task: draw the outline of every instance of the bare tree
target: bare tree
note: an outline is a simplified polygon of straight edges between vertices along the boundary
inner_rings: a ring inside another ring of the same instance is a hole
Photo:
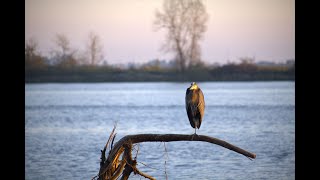
[[[188,55],[190,60],[190,65],[196,65],[200,63],[201,59],[201,50],[199,42],[202,38],[204,33],[206,30],[206,23],[209,17],[204,6],[201,1],[197,0],[198,1],[192,1],[191,4],[192,8],[190,8],[190,13],[189,13],[191,21],[189,21],[190,33],[191,38],[190,39],[190,47],[188,51]]]
[[[60,47],[61,51],[61,52],[63,56],[67,54],[69,52],[70,48],[70,42],[68,38],[67,39],[66,35],[62,34],[56,34],[55,41],[55,42],[59,49]]]
[[[37,42],[34,38],[29,38],[31,39],[26,40],[25,45],[25,67],[26,69],[33,68],[41,68],[45,66],[45,62],[44,59],[39,52],[37,52],[38,43]]]
[[[89,35],[88,50],[90,57],[90,63],[91,65],[95,65],[99,63],[102,59],[103,58],[102,53],[102,47],[100,37],[93,32],[90,32]]]
[[[36,49],[38,44],[37,43],[34,38],[29,38],[31,39],[26,40],[25,45],[25,54],[26,58],[30,58],[36,54]]]
[[[175,53],[175,59],[178,66],[178,70],[183,71],[189,66],[199,63],[201,60],[201,50],[199,42],[202,38],[204,33],[206,30],[206,23],[209,17],[207,13],[204,5],[201,0],[164,0],[163,7],[163,12],[156,11],[156,19],[154,24],[157,29],[167,29],[166,41],[164,46],[164,50],[171,51]]]
[[[75,50],[71,50],[70,46],[70,42],[66,35],[62,34],[56,34],[54,41],[58,48],[57,52],[56,50],[55,52],[57,61],[58,59],[58,64],[62,66],[73,66],[77,64],[76,58],[74,56],[76,51]]]

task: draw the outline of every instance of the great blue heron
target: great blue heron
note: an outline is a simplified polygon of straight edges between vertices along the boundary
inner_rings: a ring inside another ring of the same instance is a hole
[[[186,98],[185,96],[186,109],[188,117],[190,124],[194,129],[195,127],[195,135],[197,127],[199,129],[204,115],[205,105],[204,96],[201,90],[198,85],[194,82],[192,82],[190,87],[186,89]]]

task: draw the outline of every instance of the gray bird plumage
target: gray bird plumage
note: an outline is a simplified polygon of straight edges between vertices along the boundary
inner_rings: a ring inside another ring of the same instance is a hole
[[[201,125],[202,120],[204,115],[205,105],[204,96],[202,91],[199,87],[194,81],[186,91],[186,95],[185,99],[186,109],[188,117],[190,124],[194,129],[195,127],[195,135],[197,127],[199,129]]]

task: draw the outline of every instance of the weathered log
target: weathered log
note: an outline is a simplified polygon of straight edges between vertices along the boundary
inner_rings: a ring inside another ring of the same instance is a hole
[[[220,139],[203,135],[191,134],[192,135],[174,134],[138,134],[134,135],[128,135],[119,140],[112,148],[109,152],[108,158],[100,158],[106,160],[103,162],[101,162],[100,166],[99,175],[97,175],[98,179],[111,179],[116,178],[120,176],[118,166],[123,170],[121,179],[127,180],[132,171],[136,174],[139,174],[145,177],[145,178],[154,179],[154,178],[139,171],[136,167],[136,160],[133,160],[131,155],[132,145],[137,143],[146,142],[160,142],[183,141],[200,141],[207,142],[218,145],[238,153],[243,155],[249,158],[257,158],[255,154],[240,148]],[[119,157],[123,152],[121,164],[119,161]],[[126,165],[124,167],[123,163],[125,161]],[[109,136],[113,136],[112,134]]]

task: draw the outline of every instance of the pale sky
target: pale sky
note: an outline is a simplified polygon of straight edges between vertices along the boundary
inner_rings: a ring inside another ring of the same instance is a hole
[[[146,62],[155,58],[168,60],[172,58],[173,54],[165,53],[160,50],[165,38],[165,30],[155,31],[153,24],[155,17],[155,13],[156,9],[162,10],[163,0],[25,0],[25,35],[26,39],[31,37],[35,38],[39,46],[39,51],[45,55],[55,48],[53,40],[56,33],[64,33],[70,40],[72,47],[84,52],[89,32],[92,31],[99,35],[102,41],[104,58],[111,64],[117,63],[138,62]],[[207,25],[207,29],[201,42],[202,54],[202,59],[209,63],[225,63],[229,60],[237,63],[240,57],[255,57],[256,61],[265,60],[277,62],[283,62],[288,59],[295,59],[295,4],[294,0],[204,0],[209,18]]]

